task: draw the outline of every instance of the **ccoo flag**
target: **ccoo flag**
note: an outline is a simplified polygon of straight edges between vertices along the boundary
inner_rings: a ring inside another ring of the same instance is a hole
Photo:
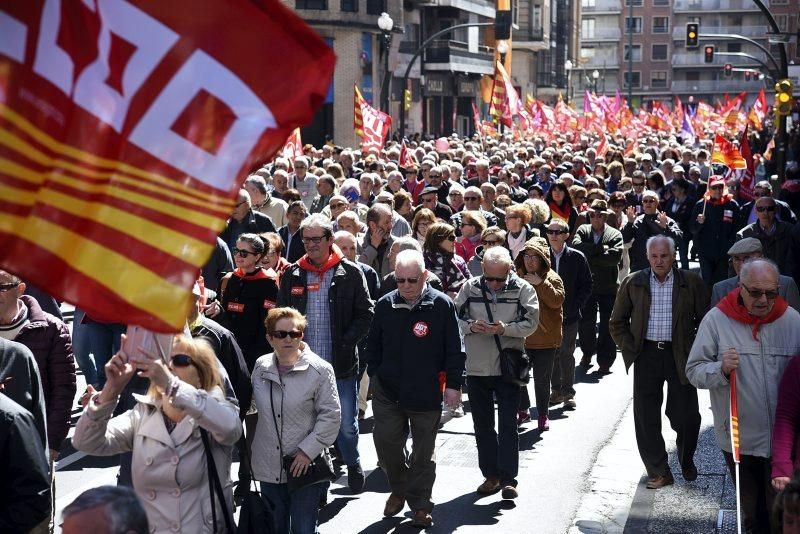
[[[166,2],[111,0],[98,2],[45,0],[33,2],[4,2],[0,7],[0,192],[0,265],[63,300],[76,304],[95,319],[143,326],[155,332],[180,331],[191,304],[191,287],[232,210],[242,177],[281,148],[294,127],[308,123],[325,97],[336,58],[317,34],[278,0],[173,0]],[[261,62],[250,60],[255,49],[271,51]]]

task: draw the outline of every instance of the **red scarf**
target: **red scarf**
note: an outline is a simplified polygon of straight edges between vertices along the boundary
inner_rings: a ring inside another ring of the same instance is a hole
[[[738,287],[733,290],[717,304],[718,308],[729,317],[734,320],[741,323],[753,325],[752,333],[755,340],[758,341],[758,332],[760,325],[773,322],[779,318],[784,314],[788,307],[787,301],[780,296],[777,297],[770,313],[761,318],[755,317],[751,315],[740,301],[740,292],[741,288]]]
[[[559,216],[562,220],[568,221],[571,213],[571,207],[565,200],[561,206],[552,201],[549,205],[550,209]]]
[[[234,275],[243,280],[275,279],[277,279],[277,273],[272,269],[260,268],[249,274],[245,273],[242,269],[237,267],[234,271]]]
[[[328,270],[334,267],[344,259],[344,256],[339,247],[334,244],[331,247],[331,252],[327,260],[319,267],[315,266],[308,258],[307,254],[301,257],[298,261],[299,266],[306,271],[314,272],[321,276]]]

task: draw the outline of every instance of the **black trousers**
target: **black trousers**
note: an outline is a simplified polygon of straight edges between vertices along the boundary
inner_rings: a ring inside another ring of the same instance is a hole
[[[645,341],[642,351],[635,360],[634,369],[633,397],[635,430],[639,452],[649,476],[666,475],[670,470],[661,425],[661,408],[663,400],[663,384],[667,383],[666,413],[672,428],[677,434],[677,446],[678,458],[681,466],[691,465],[697,445],[701,418],[699,413],[697,392],[694,386],[681,384],[678,375],[671,343],[659,344]]]
[[[549,402],[551,390],[551,380],[555,355],[557,349],[553,348],[551,349],[525,349],[531,361],[536,405],[539,418],[548,416]],[[528,411],[531,406],[527,385],[521,387],[521,397],[519,409]]]
[[[770,522],[774,499],[776,494],[771,484],[771,459],[747,455],[740,455],[740,497],[745,531],[749,534],[767,534],[771,532]],[[732,454],[725,451],[722,451],[734,482],[736,481],[735,468]]]
[[[605,295],[592,294],[582,309],[582,317],[579,324],[579,345],[584,357],[591,357],[597,353],[597,365],[611,367],[616,357],[616,346],[609,332],[609,323],[616,296],[615,294]],[[597,320],[598,308],[600,313],[599,324]]]

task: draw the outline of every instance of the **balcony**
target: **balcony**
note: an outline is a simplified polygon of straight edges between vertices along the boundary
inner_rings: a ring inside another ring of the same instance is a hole
[[[674,80],[671,85],[672,92],[693,94],[698,93],[737,93],[742,91],[755,92],[764,87],[763,81],[746,81],[742,78],[741,73],[734,73],[734,78],[723,80],[701,80],[697,81],[679,80]]]
[[[718,12],[722,11],[745,12],[751,11],[758,12],[760,11],[757,5],[751,0],[675,0],[674,7],[674,12],[687,12],[691,13],[704,12]],[[770,2],[766,1],[764,3],[768,6]]]
[[[703,51],[698,51],[693,53],[674,53],[672,56],[672,65],[677,68],[684,67],[689,67],[693,68],[702,67],[711,67],[718,68],[727,63],[731,63],[736,66],[758,67],[757,63],[747,58],[732,56],[725,56],[719,55],[720,50],[715,54],[713,63],[705,63]],[[747,53],[763,61],[766,61],[765,53],[748,51]]]
[[[485,46],[478,46],[478,52],[470,52],[467,43],[450,40],[434,40],[424,53],[424,71],[442,71],[493,75],[493,50]]]
[[[619,68],[620,62],[618,52],[616,50],[607,52],[595,54],[593,57],[581,58],[578,65],[575,69],[577,70],[582,69],[614,69]]]
[[[583,5],[581,8],[583,14],[615,13],[618,13],[622,11],[622,4],[620,0],[594,0],[592,5]]]
[[[582,42],[613,41],[619,41],[622,35],[620,27],[615,27],[601,28],[595,27],[593,32],[582,34],[581,39]]]
[[[752,38],[757,38],[766,39],[768,30],[768,26],[710,26],[702,25],[700,28],[700,35],[702,39],[703,34],[734,34]],[[684,40],[686,36],[686,29],[684,25],[683,27],[675,27],[673,30],[673,39]]]
[[[514,49],[522,49],[534,51],[547,50],[549,47],[549,38],[545,39],[545,33],[543,28],[528,27],[513,31],[512,41]]]

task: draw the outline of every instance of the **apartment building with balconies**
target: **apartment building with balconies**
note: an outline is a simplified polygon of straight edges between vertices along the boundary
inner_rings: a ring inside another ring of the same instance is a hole
[[[551,36],[551,27],[549,23],[551,16],[551,0],[518,0],[513,4],[515,25],[512,34],[512,64],[511,73],[512,81],[524,99],[526,94],[535,94],[537,87],[537,61],[542,53],[550,50]]]
[[[581,37],[581,44],[579,57],[573,68],[571,79],[573,92],[583,93],[586,89],[591,91],[596,89],[598,93],[609,92],[613,93],[619,86],[620,52],[622,33],[620,26],[620,17],[622,0],[582,0]]]

